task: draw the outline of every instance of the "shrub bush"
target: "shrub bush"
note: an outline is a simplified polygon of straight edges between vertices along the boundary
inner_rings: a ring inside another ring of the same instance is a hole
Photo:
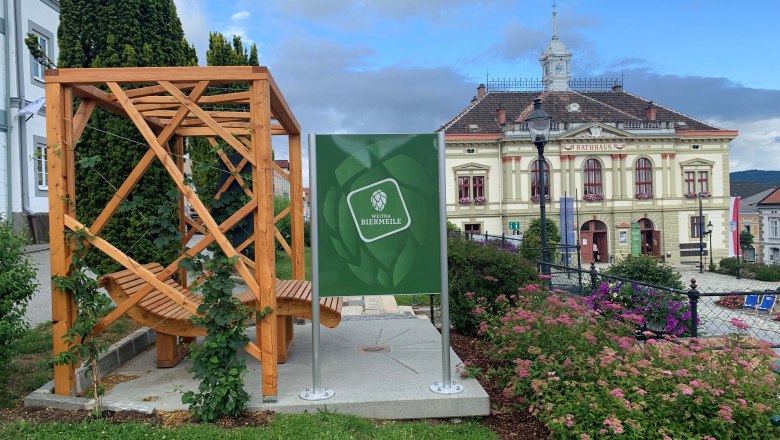
[[[0,373],[4,370],[11,352],[11,346],[23,333],[27,326],[25,319],[26,308],[29,301],[35,293],[37,288],[36,279],[36,269],[24,254],[24,247],[28,242],[26,234],[14,232],[10,221],[4,219],[0,215]]]
[[[740,266],[740,277],[745,278],[754,279],[771,282],[780,281],[780,265],[768,265],[761,263],[742,263]],[[718,272],[735,276],[737,273],[737,260],[735,256],[722,259],[719,263],[719,267]]]
[[[634,281],[644,282],[652,285],[677,289],[683,289],[685,288],[681,280],[681,275],[670,266],[660,262],[655,258],[651,256],[638,256],[628,255],[609,267],[604,273],[628,279]]]
[[[530,285],[515,297],[499,298],[498,302],[479,298],[475,308],[485,343],[485,353],[493,359],[491,370],[481,379],[502,385],[506,397],[513,398],[517,405],[537,416],[550,430],[553,438],[577,439],[618,438],[635,439],[776,438],[776,432],[767,419],[779,409],[777,401],[777,376],[767,367],[774,353],[765,346],[755,350],[739,349],[741,335],[727,340],[728,350],[715,352],[702,345],[698,339],[681,340],[668,335],[669,342],[650,339],[641,343],[633,337],[636,317],[614,303],[611,314],[620,319],[611,319],[588,310],[583,301],[562,298]],[[744,332],[745,324],[735,320],[735,332]]]
[[[474,292],[491,300],[501,295],[508,295],[516,293],[519,287],[538,280],[535,266],[516,254],[502,249],[490,243],[476,242],[454,237],[448,239],[448,264],[451,322],[455,329],[463,334],[475,335],[479,323],[472,313],[473,302],[465,295],[470,292]]]

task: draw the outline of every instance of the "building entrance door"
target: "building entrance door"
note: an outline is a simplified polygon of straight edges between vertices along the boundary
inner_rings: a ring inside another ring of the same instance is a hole
[[[653,222],[649,219],[643,218],[638,221],[640,226],[641,236],[641,249],[642,255],[649,255],[657,257],[660,257],[660,231],[655,231]]]
[[[597,220],[592,220],[585,223],[581,226],[581,251],[584,263],[588,264],[592,262],[609,262],[607,226],[602,222]]]

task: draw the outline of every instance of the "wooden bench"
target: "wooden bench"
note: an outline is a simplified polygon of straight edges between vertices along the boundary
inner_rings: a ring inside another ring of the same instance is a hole
[[[190,313],[163,293],[155,289],[127,311],[127,315],[141,324],[157,331],[156,355],[158,368],[174,367],[187,353],[185,346],[197,336],[206,336],[206,331],[192,323]],[[303,318],[311,319],[311,282],[300,280],[276,280],[276,297],[278,362],[283,364],[286,360],[293,340],[293,316]],[[125,270],[103,276],[99,280],[99,287],[105,287],[111,297],[117,304],[121,304],[148,284],[129,270]],[[343,301],[341,297],[321,298],[320,307],[321,324],[332,329],[341,322],[341,312]],[[166,283],[180,292],[196,305],[201,303],[201,296],[186,289],[173,280],[169,278]],[[255,307],[255,298],[250,290],[235,295],[244,306]],[[143,266],[157,276],[164,269],[159,263],[150,263]],[[178,337],[182,337],[183,344],[179,344]]]

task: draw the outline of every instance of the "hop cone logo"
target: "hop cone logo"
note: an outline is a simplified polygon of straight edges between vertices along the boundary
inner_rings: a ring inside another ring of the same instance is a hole
[[[386,193],[381,190],[377,190],[372,193],[371,199],[371,203],[373,207],[376,211],[382,211],[386,205],[387,197]]]

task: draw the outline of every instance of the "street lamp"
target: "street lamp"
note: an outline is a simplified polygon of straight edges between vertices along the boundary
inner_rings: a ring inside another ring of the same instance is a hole
[[[711,221],[709,221],[707,225],[708,231],[707,229],[707,233],[709,237],[709,249],[708,251],[710,259],[710,266],[713,266],[712,241],[713,225]]]
[[[549,135],[551,126],[551,118],[545,111],[541,109],[541,98],[536,98],[533,102],[534,107],[532,111],[525,120],[528,126],[530,136],[538,151],[538,193],[540,200],[541,232],[542,250],[542,273],[546,275],[549,274],[549,269],[546,264],[549,260],[547,239],[546,222],[545,197],[545,171],[544,148],[549,139]]]
[[[699,210],[698,233],[700,241],[700,274],[703,274],[703,254],[704,250],[703,235],[705,234],[704,229],[703,219],[704,219],[703,215],[702,198],[703,192],[700,192],[697,194],[699,202]]]

